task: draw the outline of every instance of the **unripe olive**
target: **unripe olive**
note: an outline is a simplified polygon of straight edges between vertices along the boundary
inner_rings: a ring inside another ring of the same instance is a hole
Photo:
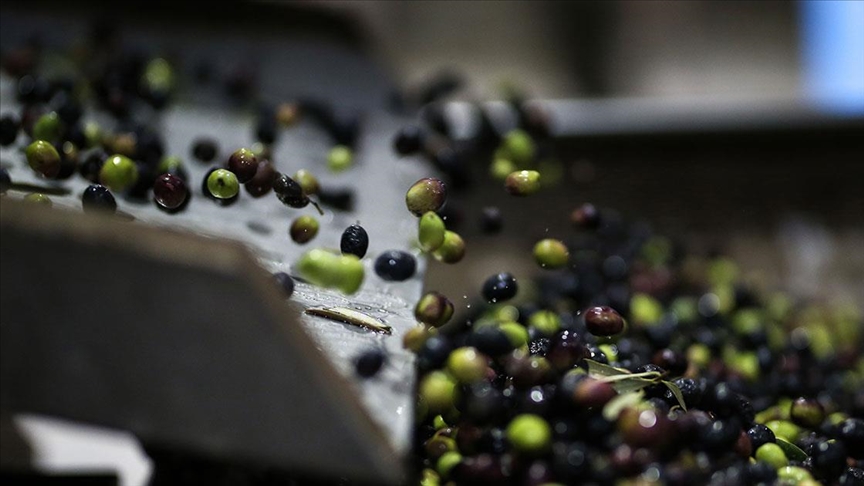
[[[418,223],[418,238],[421,248],[426,252],[431,252],[436,250],[441,247],[445,240],[446,227],[441,217],[436,213],[432,211],[428,211],[421,216]]]
[[[531,170],[514,171],[508,175],[505,180],[505,188],[510,195],[519,196],[526,196],[531,195],[539,191],[540,187],[540,176],[539,172]]]
[[[424,178],[414,183],[409,189],[406,194],[406,204],[409,211],[416,216],[420,216],[430,211],[436,211],[442,208],[446,200],[447,195],[446,186],[443,181],[435,178]]]

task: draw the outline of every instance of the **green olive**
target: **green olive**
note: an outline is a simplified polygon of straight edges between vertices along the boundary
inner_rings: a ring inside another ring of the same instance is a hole
[[[406,206],[411,213],[418,217],[430,211],[437,211],[443,207],[446,201],[447,195],[446,185],[441,180],[434,178],[423,178],[413,184],[406,193]]]
[[[797,485],[804,481],[813,480],[812,476],[808,470],[802,467],[794,466],[784,466],[777,470],[778,479],[779,479],[783,485],[786,482]]]
[[[510,173],[505,180],[505,188],[510,195],[519,196],[526,196],[534,194],[540,190],[540,173],[532,170],[522,170]]]
[[[25,155],[29,165],[34,171],[47,178],[54,178],[60,173],[61,167],[61,161],[60,156],[55,147],[48,142],[43,140],[37,140],[28,145],[25,151]]]
[[[446,230],[444,222],[438,214],[432,211],[428,211],[420,217],[418,225],[418,238],[421,248],[426,252],[431,252],[436,250],[444,243]]]
[[[320,185],[318,179],[309,171],[305,169],[300,169],[294,174],[293,178],[301,187],[306,195],[314,195],[320,193]]]
[[[758,357],[755,352],[749,351],[734,352],[728,359],[724,359],[725,363],[730,369],[749,381],[756,381],[759,377],[760,373],[760,369]]]
[[[518,168],[514,162],[507,158],[501,157],[495,157],[490,166],[490,173],[495,179],[504,180],[506,179],[508,175],[518,170]]]
[[[456,383],[448,374],[442,371],[432,371],[424,377],[419,386],[419,394],[426,401],[428,408],[431,413],[441,413],[446,411],[454,405],[456,398]]]
[[[636,293],[631,297],[630,306],[630,319],[637,325],[648,325],[653,324],[659,321],[663,314],[663,308],[661,303],[649,295],[640,293]]]
[[[514,321],[508,321],[500,324],[499,328],[506,336],[514,348],[518,348],[527,344],[529,337],[527,329],[522,325]]]
[[[436,470],[440,477],[444,478],[448,478],[452,469],[461,462],[462,458],[461,454],[456,451],[448,451],[441,455],[437,461]]]
[[[790,442],[795,443],[800,435],[801,433],[801,429],[793,423],[787,420],[771,420],[764,424],[774,432],[775,436],[780,437]]]
[[[480,381],[485,377],[488,366],[488,358],[473,347],[463,347],[453,350],[450,354],[446,363],[447,371],[462,384],[470,384]]]
[[[517,451],[530,455],[540,455],[547,451],[550,446],[552,434],[550,426],[542,417],[532,414],[522,414],[515,417],[508,425],[506,429],[506,436],[509,441]]]
[[[142,79],[143,84],[150,90],[169,91],[173,88],[174,82],[174,72],[169,62],[163,58],[154,58],[148,62],[145,67]]]
[[[510,159],[520,166],[523,166],[532,162],[535,156],[536,150],[535,143],[529,134],[523,130],[519,129],[514,129],[507,133],[503,138],[501,148],[503,152],[508,155]]]
[[[346,294],[356,293],[363,281],[365,273],[363,263],[354,254],[343,255],[320,249],[314,249],[305,253],[297,263],[298,272],[307,280],[316,285],[327,288],[335,288]]]
[[[319,228],[319,224],[318,220],[311,216],[307,215],[303,215],[295,219],[292,223],[289,232],[291,239],[298,244],[304,244],[314,239],[318,232]]]
[[[41,193],[30,193],[23,198],[24,201],[31,202],[44,205],[50,208],[53,204],[50,198],[46,195]]]
[[[85,123],[83,131],[86,142],[86,148],[91,148],[96,147],[102,144],[103,139],[103,135],[102,130],[99,124],[95,122],[91,121],[86,123]]]
[[[209,174],[207,181],[207,188],[213,196],[219,199],[230,199],[234,197],[238,194],[240,186],[239,181],[234,173],[225,169],[218,169]]]
[[[440,430],[445,428],[449,426],[443,416],[439,414],[440,415],[436,415],[433,419],[433,426],[436,430]]]
[[[440,247],[433,252],[433,256],[438,260],[444,263],[452,264],[461,261],[465,253],[465,244],[461,236],[454,232],[447,230],[445,232],[444,241]]]
[[[406,331],[403,337],[403,347],[413,352],[419,352],[426,340],[433,335],[437,333],[436,329],[434,327],[423,325],[413,327]]]
[[[44,140],[54,144],[60,140],[62,131],[62,123],[59,116],[56,112],[52,111],[39,117],[33,125],[32,134],[34,140]]]
[[[569,252],[567,246],[559,240],[550,238],[541,240],[534,245],[533,253],[535,260],[541,268],[550,269],[556,269],[566,266],[569,260]]]
[[[137,181],[139,176],[137,167],[134,161],[123,155],[115,154],[107,159],[103,164],[99,174],[99,179],[101,184],[116,192],[120,192],[133,186]]]
[[[353,154],[350,148],[342,145],[337,145],[330,150],[327,157],[327,166],[330,171],[335,172],[341,172],[350,168],[353,162]]]
[[[790,419],[797,425],[811,429],[817,429],[825,419],[825,411],[823,406],[817,399],[800,397],[792,402],[790,410]]]
[[[701,343],[694,343],[688,347],[687,352],[686,352],[688,361],[701,368],[707,367],[711,360],[711,351],[709,347]]]
[[[440,486],[440,478],[436,471],[427,468],[423,470],[422,477],[420,481],[420,486]]]
[[[788,460],[784,452],[780,446],[775,443],[770,442],[761,445],[757,450],[755,454],[756,460],[768,463],[777,470],[788,465]]]
[[[541,310],[534,313],[529,317],[528,322],[529,327],[532,327],[545,337],[552,337],[560,330],[561,322],[560,318],[557,313],[549,310]]]

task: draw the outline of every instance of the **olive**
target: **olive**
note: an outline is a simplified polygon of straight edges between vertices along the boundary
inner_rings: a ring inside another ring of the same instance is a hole
[[[438,413],[445,412],[453,406],[456,400],[457,392],[456,385],[449,375],[441,371],[432,371],[425,376],[421,381],[419,385],[419,393],[426,403],[431,413]]]
[[[747,433],[750,439],[752,448],[755,451],[764,444],[769,443],[775,443],[776,439],[774,434],[769,428],[762,424],[756,424],[749,429],[748,429]]]
[[[463,259],[466,250],[464,241],[459,234],[447,229],[444,234],[444,239],[441,245],[432,253],[435,259],[444,263],[451,264],[457,263]]]
[[[63,130],[62,123],[59,116],[56,112],[52,111],[43,115],[38,118],[33,126],[32,133],[32,138],[35,140],[43,140],[51,143],[55,143],[59,141]]]
[[[304,215],[295,219],[290,226],[289,233],[292,240],[299,244],[304,244],[314,239],[318,232],[319,228],[319,222],[313,216]]]
[[[522,170],[510,173],[505,180],[505,188],[510,195],[519,196],[526,196],[534,194],[540,190],[540,176],[539,172],[531,170]]]
[[[227,165],[227,169],[234,173],[239,183],[243,184],[251,180],[256,175],[259,162],[257,157],[251,150],[244,148],[240,148],[230,155]]]
[[[95,184],[87,187],[82,195],[82,207],[85,212],[94,212],[103,211],[111,213],[115,212],[117,207],[116,201],[109,189],[101,185]]]
[[[293,179],[284,174],[280,174],[272,184],[273,191],[276,193],[278,199],[285,205],[296,208],[302,208],[307,206],[311,201],[302,189],[302,186]]]
[[[319,193],[320,189],[320,185],[316,177],[310,172],[304,169],[300,169],[295,173],[293,178],[301,187],[306,195],[314,195]]]
[[[0,146],[6,147],[13,144],[17,138],[20,127],[19,121],[11,114],[1,116],[0,121]]]
[[[358,375],[363,378],[369,378],[375,376],[381,369],[385,363],[386,359],[386,355],[382,349],[376,347],[367,350],[361,353],[356,359],[355,364],[355,368]]]
[[[247,193],[254,198],[262,197],[271,191],[276,180],[279,176],[272,163],[266,160],[261,160],[257,165],[255,175],[244,184]]]
[[[165,173],[155,179],[153,186],[154,201],[161,207],[169,210],[173,210],[179,208],[186,202],[189,193],[185,183],[182,179],[174,175]]]
[[[423,251],[430,252],[437,250],[444,243],[446,230],[444,222],[439,215],[432,211],[428,211],[419,218],[418,229],[418,240]]]
[[[598,336],[611,336],[622,333],[625,326],[625,322],[622,316],[613,308],[606,306],[596,306],[586,310],[583,315],[587,330],[591,333]]]
[[[352,254],[362,259],[365,255],[369,245],[368,235],[364,228],[357,223],[346,228],[343,232],[340,242],[340,246],[342,254]]]
[[[492,206],[482,208],[480,222],[480,228],[483,233],[490,234],[496,234],[500,232],[503,227],[503,217],[499,208]]]
[[[469,384],[477,382],[481,380],[485,377],[489,359],[473,347],[462,347],[452,351],[447,361],[447,371],[462,384]]]
[[[816,430],[825,418],[825,412],[823,407],[818,400],[811,398],[799,397],[793,401],[790,410],[790,417],[793,422],[800,426]]]
[[[206,181],[206,187],[209,194],[213,197],[222,200],[228,200],[238,196],[240,184],[235,174],[229,170],[221,169],[217,169],[208,174]]]
[[[842,442],[832,440],[830,441],[826,440],[818,443],[810,455],[812,458],[812,467],[818,476],[828,479],[833,480],[841,475],[847,466],[847,453],[846,448]]]
[[[410,212],[416,216],[421,216],[430,211],[437,211],[443,207],[447,197],[446,186],[441,180],[434,178],[425,178],[419,180],[410,187],[406,194],[406,204]]]
[[[44,205],[50,208],[53,204],[51,200],[47,195],[40,193],[31,193],[26,195],[23,199],[24,201],[39,204]]]
[[[409,279],[415,274],[417,265],[414,256],[407,252],[396,250],[390,250],[382,253],[376,258],[374,267],[377,275],[387,281],[403,281]]]
[[[516,279],[512,274],[504,272],[496,274],[487,278],[483,285],[482,292],[484,298],[487,302],[494,303],[506,301],[514,297],[518,291],[518,287]]]
[[[546,269],[555,269],[563,267],[567,265],[569,258],[569,251],[565,244],[559,240],[549,238],[541,240],[535,244],[533,252],[535,260],[540,267]]]
[[[207,138],[196,140],[192,147],[192,154],[195,159],[205,163],[209,163],[215,159],[219,150],[217,142],[215,140]]]
[[[337,145],[330,150],[327,157],[327,167],[332,172],[341,172],[350,168],[353,162],[353,154],[350,148],[343,145]]]
[[[61,172],[61,161],[59,153],[54,146],[47,142],[42,140],[36,140],[29,145],[25,151],[26,158],[29,165],[33,170],[42,176],[48,178],[54,178]]]
[[[397,154],[404,156],[415,154],[421,150],[423,143],[423,133],[419,126],[409,125],[400,129],[393,141],[393,147]]]
[[[534,159],[536,150],[535,144],[530,135],[524,131],[519,129],[515,129],[507,133],[502,140],[501,149],[504,155],[518,165],[523,166],[529,163]]]
[[[438,327],[449,321],[453,314],[454,308],[452,302],[443,295],[437,292],[429,292],[422,297],[417,303],[415,307],[414,314],[416,319],[421,322],[428,325]]]
[[[300,274],[311,283],[327,288],[335,288],[346,294],[352,294],[358,291],[364,279],[365,271],[362,263],[355,255],[341,255],[320,249],[313,249],[302,255],[297,264],[297,268]]]
[[[573,225],[579,228],[590,229],[594,229],[598,227],[600,222],[600,217],[599,212],[595,207],[595,206],[589,203],[585,203],[571,212],[570,216],[570,220]]]
[[[533,414],[523,414],[515,417],[507,426],[507,440],[512,444],[514,448],[520,452],[531,455],[537,455],[545,453],[551,446],[551,438],[552,434],[550,425],[541,417]]]

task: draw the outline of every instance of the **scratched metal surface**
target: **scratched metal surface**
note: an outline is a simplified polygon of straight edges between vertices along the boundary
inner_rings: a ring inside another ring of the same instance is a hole
[[[344,173],[330,175],[325,168],[325,158],[330,142],[318,128],[306,122],[282,132],[274,150],[274,161],[278,170],[290,174],[301,168],[313,171],[324,186],[350,186],[356,189],[355,211],[337,212],[327,209],[325,215],[320,217],[321,229],[314,240],[302,246],[291,241],[287,233],[291,220],[302,214],[317,215],[311,206],[300,210],[285,207],[273,196],[254,199],[243,193],[235,204],[225,208],[202,196],[199,183],[210,166],[192,161],[189,152],[191,141],[203,134],[219,139],[223,158],[233,149],[252,144],[252,119],[241,114],[231,114],[221,109],[182,105],[168,110],[155,121],[165,136],[167,153],[179,155],[187,162],[194,197],[185,211],[175,214],[164,213],[151,202],[145,204],[118,197],[118,208],[136,217],[136,224],[181,228],[200,234],[239,241],[249,246],[268,270],[293,273],[293,264],[303,252],[314,247],[338,248],[343,229],[358,220],[370,234],[369,250],[365,259],[366,275],[363,286],[357,294],[349,296],[299,283],[292,300],[301,307],[340,305],[360,310],[381,319],[393,328],[393,335],[381,335],[322,318],[303,314],[301,322],[307,332],[330,358],[335,368],[347,378],[397,451],[407,453],[413,416],[414,357],[401,348],[402,334],[416,324],[413,315],[413,304],[420,295],[425,264],[420,258],[417,274],[409,281],[395,284],[386,282],[376,276],[372,267],[376,255],[389,248],[416,252],[412,241],[416,232],[416,220],[404,207],[404,194],[407,187],[418,178],[430,175],[429,169],[418,160],[397,158],[390,147],[391,136],[403,121],[382,113],[372,114],[364,123],[357,149],[355,166]],[[390,361],[376,378],[360,381],[354,376],[353,358],[370,346],[381,346],[387,349]],[[2,161],[14,181],[45,184],[27,166],[20,148],[2,148]],[[75,176],[58,184],[71,190],[69,196],[51,196],[54,206],[80,211],[80,195],[88,184],[82,177]],[[17,112],[10,79],[3,77],[0,81],[0,112]],[[20,198],[24,194],[11,192],[5,197]],[[24,144],[23,134],[17,142]]]

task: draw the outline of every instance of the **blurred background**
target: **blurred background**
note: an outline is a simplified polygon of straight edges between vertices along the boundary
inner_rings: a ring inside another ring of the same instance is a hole
[[[407,123],[437,121],[456,143],[476,136],[483,111],[499,135],[516,126],[518,106],[524,99],[540,109],[551,141],[543,150],[545,191],[527,200],[509,197],[489,171],[489,157],[457,157],[458,167],[429,164],[430,173],[445,172],[451,185],[446,224],[466,238],[468,255],[456,266],[430,261],[426,275],[427,289],[445,291],[465,314],[487,275],[508,270],[522,279],[551,275],[538,269],[528,254],[538,238],[555,237],[577,245],[581,234],[570,223],[571,210],[588,201],[611,218],[639,222],[702,255],[731,255],[751,285],[826,302],[843,302],[861,308],[864,297],[864,65],[864,1],[587,1],[579,2],[511,1],[227,1],[205,10],[196,2],[112,2],[4,1],[0,6],[0,40],[5,64],[32,46],[75,52],[78,40],[110,32],[123,36],[123,50],[168,58],[178,71],[178,107],[205,104],[249,113],[257,103],[323,99],[350,120],[383,114]],[[127,450],[121,462],[130,466],[123,484],[140,484],[146,477],[146,460]],[[490,237],[481,230],[482,207],[497,206],[504,216],[502,233]],[[393,132],[367,134],[371,139],[390,145]],[[427,164],[423,157],[411,156],[404,163]],[[77,447],[61,444],[59,456]]]

